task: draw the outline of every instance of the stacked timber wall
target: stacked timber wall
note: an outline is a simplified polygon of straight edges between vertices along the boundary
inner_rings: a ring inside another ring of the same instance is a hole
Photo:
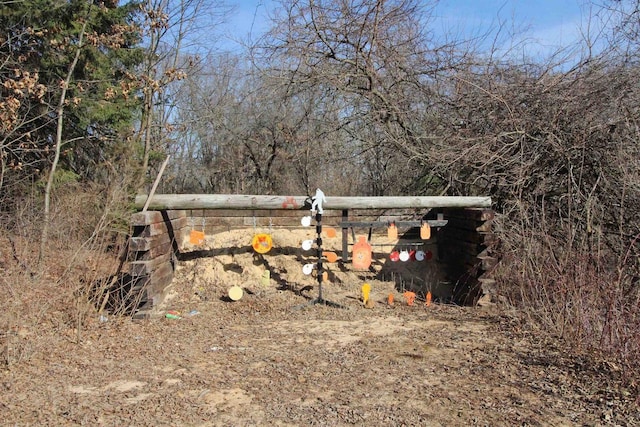
[[[433,237],[427,242],[419,242],[424,249],[432,245],[435,263],[429,263],[429,276],[431,281],[448,283],[453,287],[451,300],[463,304],[475,304],[481,296],[494,294],[491,273],[498,261],[494,253],[497,241],[492,231],[493,212],[490,197],[328,197],[323,218],[323,224],[342,229],[343,263],[348,262],[349,230],[365,225],[370,229],[381,228],[383,233],[388,222],[407,219],[406,223],[428,221],[434,229]],[[301,227],[300,220],[309,207],[307,198],[299,196],[189,195],[154,195],[150,207],[157,210],[139,212],[132,216],[132,233],[128,255],[135,289],[142,292],[143,309],[152,308],[163,300],[166,287],[172,282],[176,262],[191,231],[200,231],[206,234],[213,234],[234,229],[260,228]],[[146,198],[141,196],[135,203],[141,207]],[[410,238],[412,232],[408,229],[403,238]],[[387,258],[389,254],[379,253],[379,259]],[[424,271],[416,271],[417,275],[425,276]],[[400,282],[407,283],[403,277]]]
[[[494,287],[495,282],[491,277],[491,273],[498,263],[496,252],[498,240],[492,229],[492,225],[495,215],[494,211],[486,209],[478,209],[467,208],[463,209],[444,209],[443,213],[448,220],[447,226],[442,228],[442,235],[438,242],[440,259],[445,266],[447,276],[454,286],[453,291],[453,300],[463,304],[474,304],[482,297],[489,299],[495,296]]]
[[[187,224],[186,212],[179,210],[165,210],[163,211],[146,211],[133,214],[131,219],[132,231],[129,243],[128,253],[132,290],[140,293],[139,310],[151,309],[162,301],[166,287],[170,284],[174,277],[175,265],[180,245],[183,239]]]

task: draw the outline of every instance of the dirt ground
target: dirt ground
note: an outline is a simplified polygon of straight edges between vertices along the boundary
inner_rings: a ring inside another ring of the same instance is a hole
[[[49,317],[40,337],[20,329],[7,344],[33,348],[30,358],[0,370],[0,413],[3,425],[265,426],[338,425],[405,426],[557,426],[640,425],[640,414],[634,393],[620,387],[620,373],[615,364],[564,350],[562,342],[527,325],[516,312],[494,306],[480,308],[460,307],[439,302],[427,307],[421,300],[408,307],[396,282],[369,272],[354,272],[339,263],[329,264],[330,280],[323,284],[323,298],[341,307],[310,304],[319,294],[316,278],[302,274],[302,265],[313,258],[297,249],[305,236],[302,232],[274,231],[274,249],[263,257],[253,254],[246,231],[208,236],[205,246],[186,248],[201,251],[180,261],[166,300],[151,319],[136,321],[108,316],[105,321],[89,319],[77,344],[74,326]],[[363,307],[360,286],[366,281],[371,284],[374,308]],[[229,301],[228,290],[236,284],[245,290],[241,300]],[[169,319],[165,315],[170,309],[180,313],[181,319]],[[385,304],[389,293],[396,297],[393,306]],[[339,243],[326,238],[328,248]],[[263,279],[266,269],[272,273],[269,279]],[[45,349],[38,342],[50,343]]]

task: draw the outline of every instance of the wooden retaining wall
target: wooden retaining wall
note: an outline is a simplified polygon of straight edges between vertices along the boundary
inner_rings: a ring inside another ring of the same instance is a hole
[[[495,280],[492,279],[491,274],[499,260],[496,255],[498,240],[492,227],[495,216],[494,210],[465,208],[463,209],[444,209],[443,214],[448,220],[447,226],[442,229],[442,235],[438,243],[439,255],[446,268],[446,273],[453,285],[454,300],[465,305],[474,304],[481,298],[490,299],[495,296]]]
[[[128,256],[130,267],[129,273],[132,281],[133,290],[141,293],[139,310],[151,309],[159,304],[163,300],[165,290],[173,279],[179,246],[183,240],[188,220],[185,210],[166,210],[164,211],[146,211],[133,214],[131,219],[132,233],[129,241]]]
[[[467,208],[463,207],[400,209],[386,209],[371,207],[358,209],[325,209],[323,216],[323,225],[342,229],[343,255],[347,253],[350,227],[343,225],[369,222],[370,228],[386,233],[385,225],[393,221],[428,221],[437,233],[436,243],[439,263],[443,265],[444,272],[453,289],[452,301],[466,305],[475,304],[480,297],[494,295],[494,282],[490,275],[498,261],[494,253],[498,241],[492,231],[493,211],[485,207]],[[225,209],[219,208],[145,211],[133,214],[131,220],[132,228],[128,256],[133,287],[142,293],[141,310],[152,309],[162,301],[167,287],[173,279],[176,262],[192,230],[203,231],[209,235],[231,230],[272,227],[273,229],[302,227],[300,220],[306,213],[301,202],[298,208],[250,209],[243,208]]]

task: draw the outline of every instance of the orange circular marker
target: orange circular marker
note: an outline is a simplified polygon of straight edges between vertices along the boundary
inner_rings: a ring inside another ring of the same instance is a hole
[[[335,238],[337,235],[336,230],[333,228],[328,227],[323,230],[325,234],[328,238]]]
[[[252,246],[255,251],[260,254],[264,254],[270,251],[273,245],[272,239],[270,235],[265,233],[261,233],[255,235],[252,240]]]

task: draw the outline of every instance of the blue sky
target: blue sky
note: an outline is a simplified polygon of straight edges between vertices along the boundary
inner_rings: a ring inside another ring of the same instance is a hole
[[[531,51],[537,49],[541,52],[572,43],[580,37],[580,26],[584,16],[589,13],[585,8],[586,0],[441,0],[435,11],[434,29],[462,34],[478,34],[497,27],[500,22],[507,24],[509,28],[504,28],[520,32],[525,30]],[[268,15],[274,11],[276,3],[271,0],[227,0],[235,8],[225,32],[229,39],[245,38],[253,26],[254,35],[264,30],[268,24]],[[233,47],[233,41],[229,40],[225,45]]]

